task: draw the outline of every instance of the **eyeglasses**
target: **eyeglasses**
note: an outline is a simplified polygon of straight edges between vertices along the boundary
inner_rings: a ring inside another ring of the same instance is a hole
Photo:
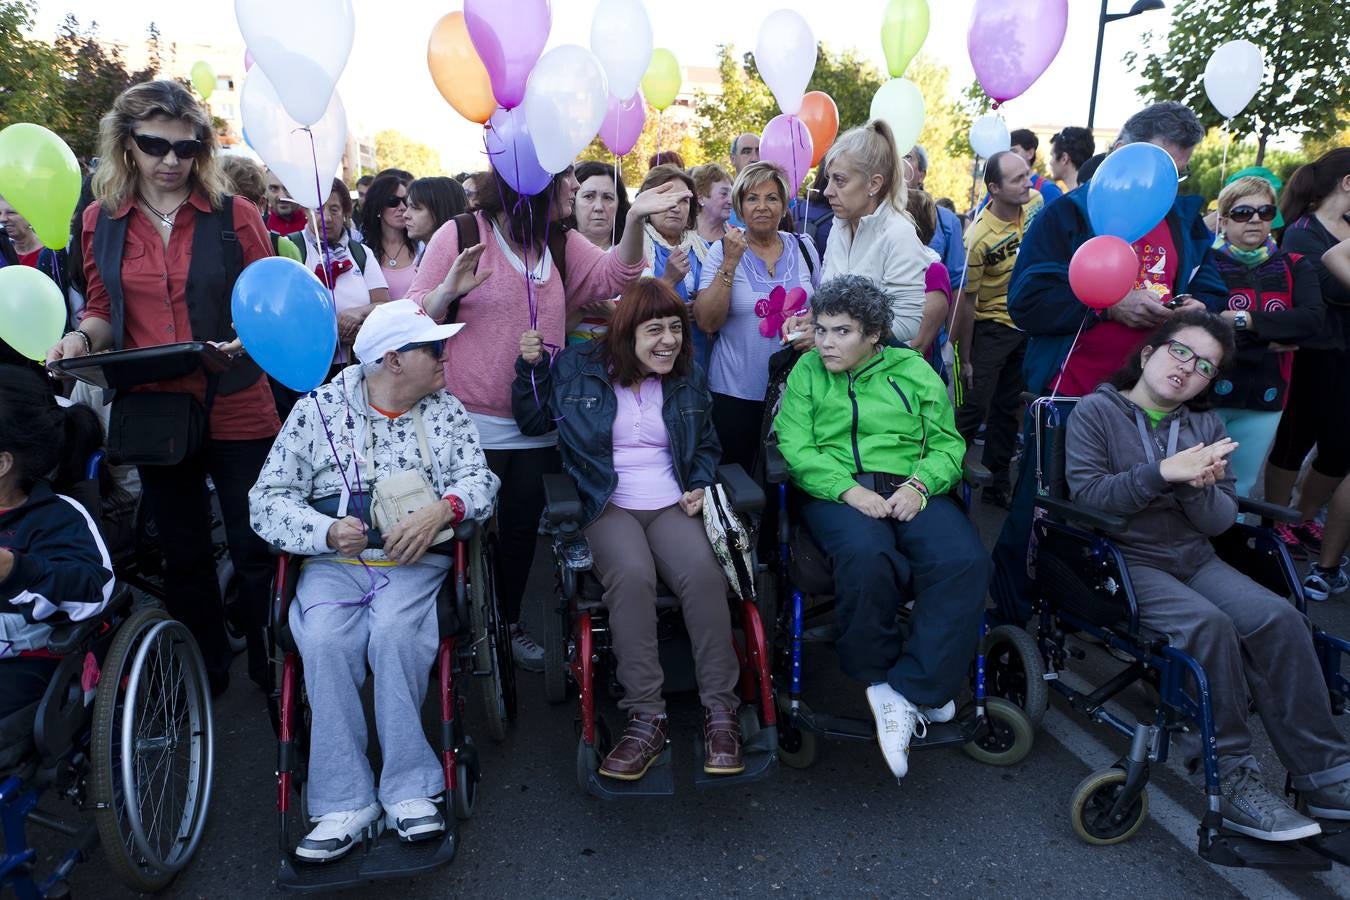
[[[410,343],[398,348],[397,352],[406,352],[419,349],[427,350],[432,353],[433,357],[438,360],[442,358],[445,344],[445,340],[421,342]]]
[[[1272,222],[1276,217],[1278,210],[1274,204],[1264,204],[1258,207],[1254,207],[1246,205],[1234,207],[1227,216],[1235,222],[1242,223],[1248,222],[1255,216],[1264,222]]]
[[[197,140],[182,140],[172,142],[159,136],[133,133],[132,137],[139,149],[150,157],[161,158],[165,156],[172,150],[178,158],[188,160],[195,159],[202,155],[206,148],[205,142]]]
[[[1194,360],[1194,371],[1199,375],[1207,380],[1212,380],[1218,373],[1218,368],[1213,362],[1198,356],[1192,348],[1178,341],[1169,341],[1167,349],[1170,356],[1182,363]]]
[[[386,199],[386,206],[391,209],[397,208],[401,206],[406,206],[407,202],[406,196],[392,196]]]

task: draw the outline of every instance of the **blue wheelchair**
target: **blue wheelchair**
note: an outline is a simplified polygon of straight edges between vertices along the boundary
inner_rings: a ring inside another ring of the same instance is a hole
[[[1207,805],[1198,829],[1198,853],[1205,860],[1223,866],[1314,870],[1330,868],[1331,859],[1350,864],[1350,830],[1323,823],[1323,835],[1295,842],[1272,843],[1232,833],[1221,828],[1221,792],[1209,682],[1200,663],[1170,644],[1168,636],[1142,625],[1126,562],[1110,535],[1126,527],[1125,518],[1069,501],[1065,478],[1065,434],[1076,398],[1034,398],[1029,408],[1035,440],[1032,449],[1036,492],[1031,551],[1031,604],[1039,654],[996,665],[990,682],[1005,696],[1043,711],[1048,687],[1063,697],[1071,708],[1129,738],[1128,751],[1112,764],[1088,775],[1073,792],[1070,808],[1073,829],[1087,844],[1110,845],[1125,841],[1138,831],[1147,817],[1149,766],[1167,761],[1172,737],[1193,728],[1199,729]],[[1239,511],[1261,518],[1262,526],[1238,523],[1212,542],[1221,559],[1305,612],[1301,582],[1286,549],[1268,525],[1274,520],[1295,521],[1297,512],[1240,497]],[[1099,686],[1086,691],[1075,689],[1059,676],[1087,654],[1067,639],[1074,635],[1102,644],[1127,665]],[[1349,642],[1313,627],[1314,643],[1326,683],[1308,688],[1329,690],[1333,712],[1344,713],[1350,680],[1341,670],[1341,658],[1350,651]],[[1150,718],[1134,719],[1108,708],[1108,703],[1134,684],[1150,684],[1157,699]],[[1016,611],[1000,609],[1004,621],[1019,621]]]

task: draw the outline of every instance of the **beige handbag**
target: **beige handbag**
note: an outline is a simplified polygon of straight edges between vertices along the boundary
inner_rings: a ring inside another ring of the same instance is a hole
[[[409,516],[430,505],[442,500],[421,470],[399,470],[380,477],[374,469],[373,428],[367,423],[367,459],[372,471],[374,486],[371,493],[373,526],[384,536],[393,526]],[[434,465],[425,433],[420,408],[414,405],[413,416],[420,457],[428,465]],[[454,539],[454,528],[447,528],[438,533],[432,541],[433,546]]]
[[[741,518],[732,510],[730,502],[722,485],[714,484],[705,488],[703,511],[705,530],[715,555],[728,580],[731,590],[742,600],[755,601],[754,567],[751,555],[751,540],[749,532]]]

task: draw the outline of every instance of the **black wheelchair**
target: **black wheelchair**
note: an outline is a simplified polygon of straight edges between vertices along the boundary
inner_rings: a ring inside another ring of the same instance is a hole
[[[477,750],[462,721],[467,692],[472,693],[484,727],[494,740],[504,740],[516,715],[516,693],[506,621],[499,614],[492,578],[495,537],[472,520],[456,527],[454,538],[427,551],[451,556],[453,561],[435,601],[440,639],[433,674],[435,690],[429,693],[424,722],[441,756],[445,789],[440,806],[447,830],[441,839],[406,844],[383,832],[384,817],[368,829],[360,845],[338,860],[324,863],[297,862],[291,857],[297,840],[307,829],[307,769],[310,752],[309,712],[301,659],[288,622],[303,560],[284,554],[278,558],[272,599],[270,628],[271,656],[279,670],[269,704],[278,741],[277,790],[280,860],[276,883],[282,890],[324,893],[377,880],[415,876],[450,864],[458,847],[457,820],[468,820],[475,809],[480,768]],[[370,547],[381,546],[377,533],[371,531]]]
[[[623,695],[616,678],[612,639],[603,602],[603,588],[587,564],[578,569],[567,551],[586,546],[581,531],[582,505],[574,483],[566,474],[544,475],[546,501],[545,516],[551,530],[556,582],[555,601],[545,613],[542,635],[546,700],[554,704],[566,701],[570,682],[576,685],[580,702],[576,776],[581,791],[603,799],[670,797],[676,792],[670,743],[640,781],[620,781],[599,776],[599,765],[615,744],[604,715],[599,712],[597,681],[605,678],[611,698]],[[703,772],[703,740],[695,739],[694,783],[697,790],[745,784],[767,778],[776,767],[777,722],[764,628],[753,595],[754,574],[738,562],[739,597],[734,591],[730,597],[734,645],[741,665],[740,721],[746,770],[736,775],[709,775]],[[667,694],[696,691],[691,650],[680,613],[678,599],[658,581],[657,611],[660,656]],[[738,466],[722,466],[717,479],[727,494],[733,513],[743,516],[758,512],[764,506],[764,491]]]
[[[1199,728],[1207,807],[1199,826],[1198,854],[1211,863],[1233,867],[1327,869],[1332,859],[1350,864],[1350,829],[1323,822],[1323,835],[1297,842],[1271,843],[1222,830],[1220,808],[1221,792],[1208,678],[1196,659],[1170,645],[1168,637],[1141,624],[1128,569],[1110,535],[1126,527],[1125,518],[1069,501],[1064,473],[1066,425],[1077,399],[1042,397],[1031,402],[1036,499],[1030,562],[1032,607],[1040,653],[1001,667],[993,682],[1004,697],[1044,708],[1047,684],[1075,710],[1129,738],[1129,750],[1112,764],[1088,775],[1074,791],[1069,809],[1076,834],[1091,845],[1110,845],[1129,839],[1147,818],[1149,767],[1167,761],[1173,735]],[[1305,612],[1301,582],[1286,549],[1267,525],[1273,520],[1296,521],[1296,511],[1240,498],[1239,511],[1262,519],[1261,527],[1239,522],[1213,542],[1223,560]],[[1075,689],[1059,676],[1087,654],[1067,639],[1073,635],[1100,643],[1128,664],[1114,676],[1087,692]],[[1307,688],[1329,690],[1334,712],[1344,713],[1350,680],[1341,670],[1341,657],[1350,652],[1349,643],[1314,626],[1314,641],[1326,684]],[[1150,684],[1156,698],[1151,718],[1139,719],[1107,709],[1108,702],[1136,683]],[[1018,620],[1013,610],[999,610],[1006,620]]]

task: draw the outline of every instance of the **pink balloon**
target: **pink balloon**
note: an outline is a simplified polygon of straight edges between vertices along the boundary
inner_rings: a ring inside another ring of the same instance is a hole
[[[813,139],[805,123],[795,115],[781,114],[770,120],[760,139],[760,159],[778,164],[787,173],[789,186],[794,196],[797,192],[810,168],[813,155]]]
[[[1069,285],[1080,302],[1093,309],[1104,309],[1114,305],[1125,297],[1134,286],[1139,273],[1139,260],[1133,248],[1121,238],[1110,235],[1102,235],[1091,238],[1081,245],[1072,257],[1068,270]]]
[[[522,103],[528,77],[541,54],[551,29],[551,12],[549,0],[464,0],[464,17],[472,43],[488,72],[494,95],[501,107],[510,110]]]
[[[645,125],[645,102],[640,91],[629,98],[622,100],[612,95],[608,97],[607,110],[599,132],[605,146],[613,153],[619,156],[627,155],[635,146]]]
[[[254,60],[250,51],[246,49],[244,56],[244,67],[246,72],[252,68],[254,64]]]
[[[977,78],[985,92],[998,103],[1020,96],[1045,72],[1061,48],[1066,30],[1069,0],[1026,0],[1013,4],[1005,0],[976,0],[968,34],[968,51]]]

